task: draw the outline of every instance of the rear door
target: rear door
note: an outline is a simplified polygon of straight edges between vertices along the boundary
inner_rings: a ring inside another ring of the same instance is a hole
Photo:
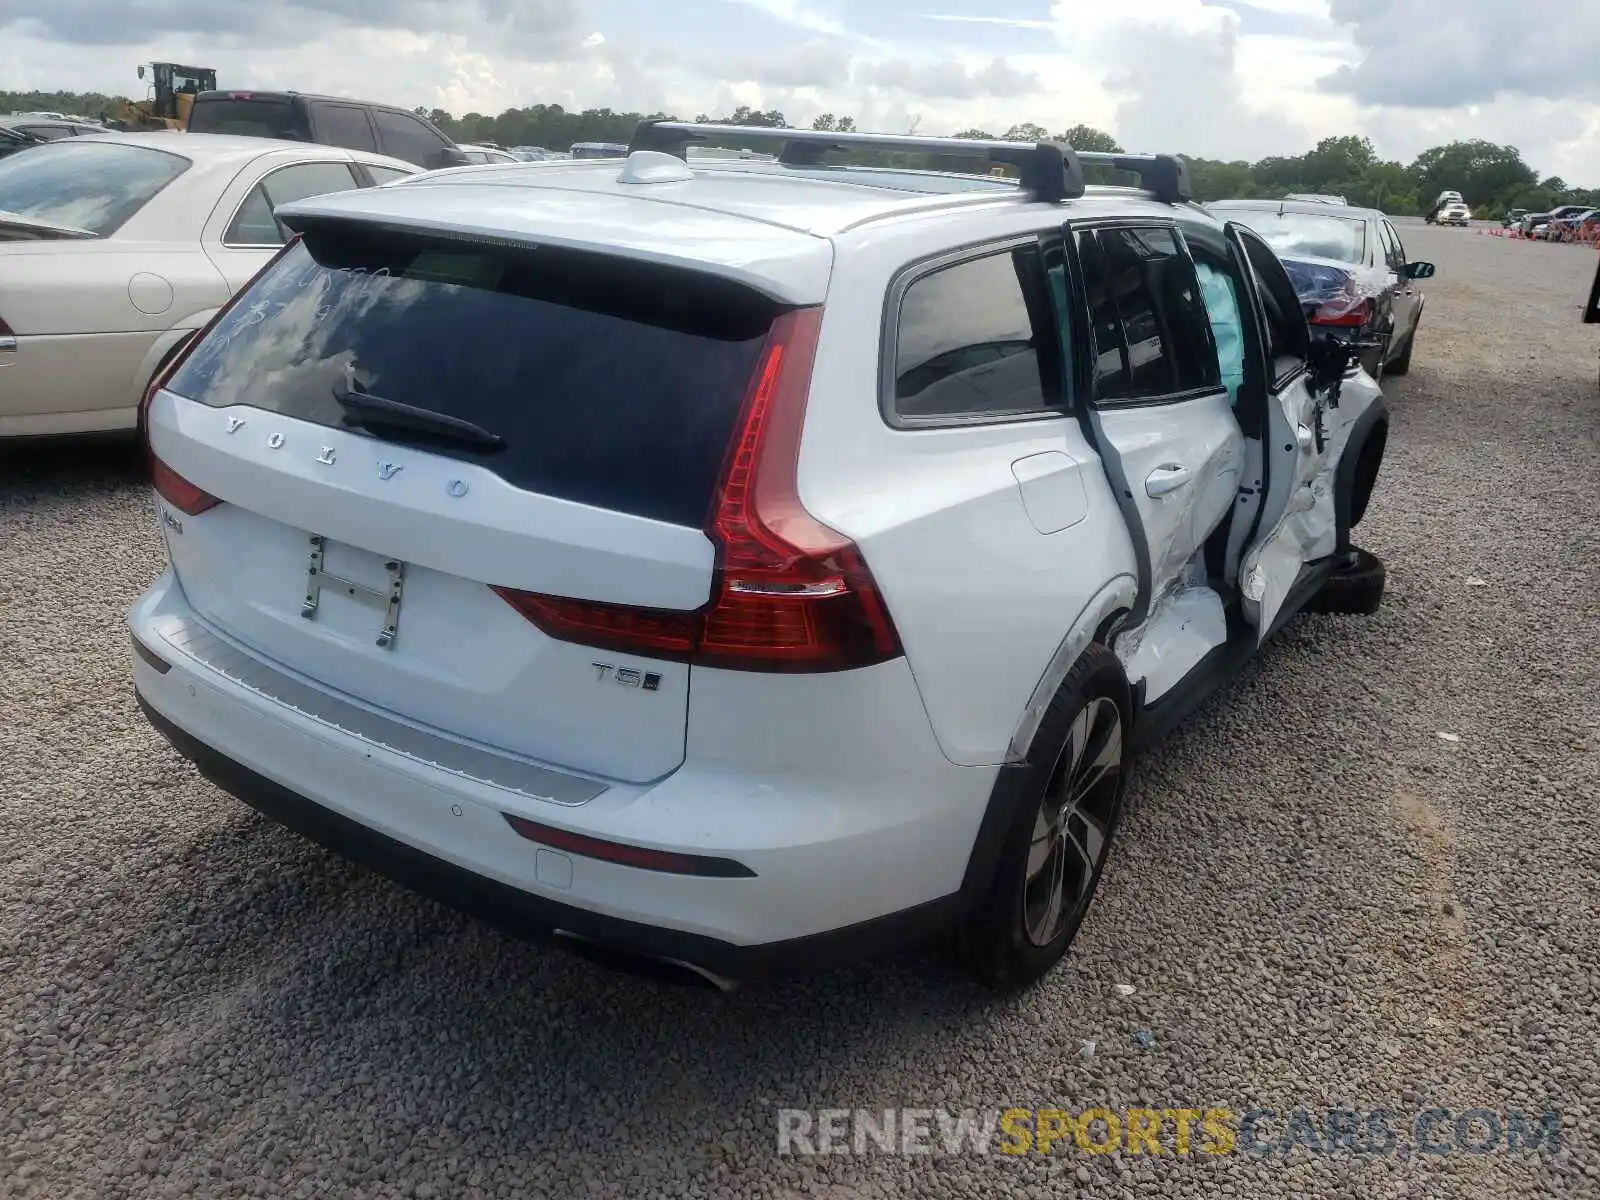
[[[356,150],[378,151],[378,143],[367,109],[360,105],[318,100],[311,103],[311,110],[315,139],[318,143]]]
[[[634,645],[666,633],[669,618],[707,603],[716,563],[705,527],[726,453],[775,311],[772,302],[740,286],[703,275],[546,246],[521,249],[347,226],[307,233],[257,281],[176,373],[149,412],[150,446],[165,464],[223,502],[195,517],[174,511],[165,526],[171,560],[189,602],[212,627],[258,655],[360,703],[491,749],[614,778],[644,783],[675,769],[684,755],[689,669],[683,662],[589,648],[553,635],[574,624],[606,621]]]
[[[1224,231],[1252,281],[1254,315],[1261,333],[1260,346],[1270,391],[1263,451],[1267,470],[1266,490],[1251,541],[1245,548],[1239,576],[1242,611],[1256,629],[1258,643],[1264,641],[1287,614],[1313,564],[1335,552],[1336,530],[1324,397],[1312,392],[1306,366],[1311,337],[1293,283],[1272,249],[1246,226],[1230,222]]]
[[[1222,380],[1194,265],[1172,227],[1155,225],[1107,225],[1071,230],[1093,339],[1088,357],[1093,399],[1088,418],[1108,475],[1132,534],[1140,567],[1139,605],[1127,623],[1138,626],[1158,599],[1188,582],[1203,544],[1229,513],[1244,467],[1244,440]]]

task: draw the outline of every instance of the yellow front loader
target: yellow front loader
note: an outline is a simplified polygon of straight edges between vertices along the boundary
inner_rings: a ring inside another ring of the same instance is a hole
[[[124,100],[117,114],[117,123],[124,129],[185,129],[194,99],[199,92],[213,90],[218,86],[215,69],[158,62],[149,66],[153,95],[142,101]],[[146,67],[142,64],[138,69],[138,78],[146,78]]]

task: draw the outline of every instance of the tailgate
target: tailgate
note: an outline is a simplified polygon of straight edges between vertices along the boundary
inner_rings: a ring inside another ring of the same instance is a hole
[[[729,439],[771,319],[770,304],[725,282],[557,252],[431,243],[413,234],[371,233],[295,245],[266,272],[195,349],[151,406],[147,426],[154,456],[220,505],[160,503],[174,569],[193,608],[224,635],[315,683],[378,710],[486,747],[609,777],[646,783],[683,761],[689,669],[682,663],[596,650],[548,635],[501,591],[617,605],[618,620],[635,620],[639,610],[694,610],[710,598],[715,552],[703,528]]]

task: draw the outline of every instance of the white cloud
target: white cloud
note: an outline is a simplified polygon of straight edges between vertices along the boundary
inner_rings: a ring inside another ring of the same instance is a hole
[[[1441,141],[1477,137],[1516,144],[1539,172],[1600,185],[1600,90],[1590,65],[1600,44],[1600,8],[1571,10],[1572,36],[1551,42],[1500,0],[1458,0],[1444,11],[1432,0],[1058,0],[1046,11],[1038,0],[905,0],[902,12],[832,0],[680,0],[670,7],[637,0],[290,0],[275,4],[181,0],[0,0],[0,81],[12,89],[142,91],[133,65],[159,59],[215,64],[223,84],[364,95],[400,104],[484,112],[535,102],[681,114],[728,112],[739,104],[779,109],[799,124],[824,111],[852,114],[863,128],[947,133],[971,125],[998,131],[1028,120],[1056,130],[1081,122],[1109,129],[1128,146],[1231,158],[1302,152],[1320,137],[1358,131],[1370,135],[1383,155],[1404,160]]]

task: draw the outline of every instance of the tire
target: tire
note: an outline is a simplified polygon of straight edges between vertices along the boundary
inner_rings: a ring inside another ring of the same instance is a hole
[[[1352,546],[1325,584],[1306,606],[1305,611],[1311,613],[1354,615],[1370,615],[1376,613],[1381,606],[1386,584],[1386,570],[1381,560],[1371,553]]]
[[[950,934],[944,947],[957,966],[985,986],[1000,991],[1018,991],[1038,981],[1065,955],[1096,892],[1121,815],[1129,764],[1130,689],[1119,661],[1103,646],[1094,643],[1066,676],[1042,719],[1024,768],[1027,773],[987,894],[977,909]],[[1041,836],[1049,842],[1040,853],[1034,845]]]
[[[1414,327],[1406,342],[1405,348],[1402,354],[1385,368],[1385,374],[1393,376],[1402,376],[1407,375],[1411,367],[1411,361],[1420,320],[1419,316],[1418,325]]]

